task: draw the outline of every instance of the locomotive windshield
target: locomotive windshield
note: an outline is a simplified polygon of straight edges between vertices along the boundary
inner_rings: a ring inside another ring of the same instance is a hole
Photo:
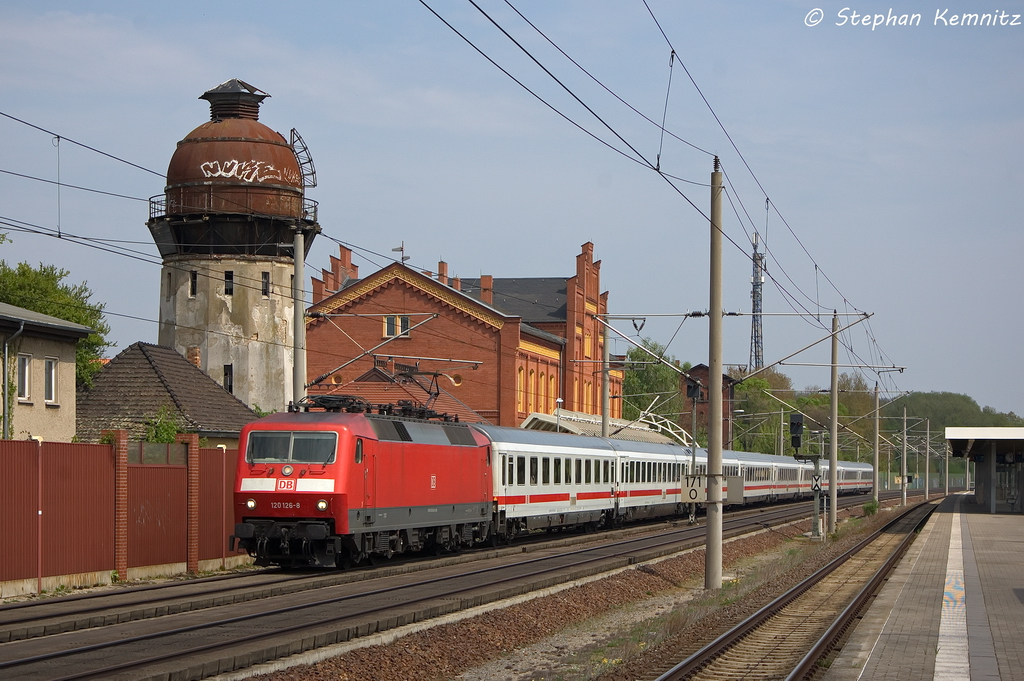
[[[255,431],[249,433],[247,459],[251,463],[262,463],[281,462],[327,464],[334,461],[337,445],[337,434],[333,432],[296,431],[286,432]]]

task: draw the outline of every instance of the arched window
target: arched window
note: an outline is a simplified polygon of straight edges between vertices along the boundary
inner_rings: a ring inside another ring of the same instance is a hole
[[[554,406],[558,404],[555,401],[559,394],[557,387],[556,378],[553,374],[549,378],[549,393],[551,401],[551,405]],[[553,407],[548,409],[549,412],[553,411]]]
[[[539,377],[538,388],[538,411],[545,413],[549,413],[548,396],[548,387],[545,372],[541,372]]]
[[[529,372],[529,377],[527,397],[527,412],[534,412],[535,396],[535,372],[532,368]]]
[[[517,411],[522,412],[524,409],[524,367],[519,367],[517,374]]]

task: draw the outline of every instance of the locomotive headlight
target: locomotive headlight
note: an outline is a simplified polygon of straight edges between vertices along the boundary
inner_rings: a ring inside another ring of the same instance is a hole
[[[251,498],[246,501],[246,507],[250,510],[252,510],[256,508],[256,500]]]
[[[317,501],[316,506],[317,510],[322,512],[328,510],[328,502],[322,499]]]
[[[293,467],[290,465],[285,465],[282,469],[281,471],[283,476],[289,476],[291,475],[293,471]]]

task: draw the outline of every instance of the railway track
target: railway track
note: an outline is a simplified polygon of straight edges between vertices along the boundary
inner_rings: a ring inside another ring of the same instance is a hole
[[[0,608],[0,632],[25,631],[0,647],[0,676],[33,679],[120,679],[173,678],[196,679],[396,627],[616,569],[703,544],[703,526],[677,525],[667,532],[614,539],[614,535],[570,536],[562,540],[450,558],[442,564],[421,561],[354,573],[320,573],[312,575],[255,575],[249,583],[215,579],[188,592],[189,582],[95,598],[63,599]],[[725,536],[739,535],[761,527],[783,524],[807,515],[806,503],[726,516]],[[865,502],[861,497],[846,501],[853,506]]]
[[[760,679],[811,679],[819,669],[819,661],[828,654],[867,601],[879,588],[913,539],[915,532],[935,508],[935,503],[923,503],[910,508],[886,525],[799,584],[659,677],[658,681],[741,679],[754,681]]]

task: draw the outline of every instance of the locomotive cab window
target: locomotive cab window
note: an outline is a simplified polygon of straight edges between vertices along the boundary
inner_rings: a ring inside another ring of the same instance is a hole
[[[247,462],[254,463],[291,462],[300,463],[326,464],[334,462],[338,436],[332,432],[304,431],[283,432],[265,431],[254,431],[249,433],[247,452]]]
[[[363,441],[361,438],[357,438],[355,448],[355,463],[362,463],[363,457]]]

